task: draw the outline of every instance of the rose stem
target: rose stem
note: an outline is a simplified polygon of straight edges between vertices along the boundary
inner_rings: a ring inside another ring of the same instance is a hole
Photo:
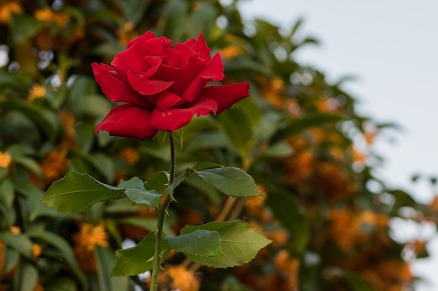
[[[162,235],[164,220],[167,209],[170,204],[172,200],[171,195],[167,195],[164,202],[159,208],[157,226],[156,239],[154,255],[153,260],[153,266],[151,284],[150,291],[156,291],[158,283],[158,275],[160,270],[161,260],[161,247]],[[172,132],[168,132],[170,148],[170,170],[169,187],[173,183],[175,176],[175,151],[174,138]]]

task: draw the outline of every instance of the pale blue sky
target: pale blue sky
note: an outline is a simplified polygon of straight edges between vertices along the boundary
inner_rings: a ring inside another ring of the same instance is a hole
[[[380,173],[390,185],[402,187],[414,193],[417,199],[423,202],[430,201],[435,193],[425,182],[415,186],[410,183],[410,178],[413,174],[438,175],[438,89],[438,0],[369,0],[365,1],[345,0],[328,1],[324,0],[249,0],[241,1],[240,8],[246,19],[256,16],[265,18],[284,27],[290,27],[301,15],[305,20],[301,33],[314,36],[321,40],[321,46],[304,48],[297,56],[304,64],[311,64],[321,69],[334,81],[346,75],[353,75],[357,77],[356,81],[348,83],[346,87],[353,95],[359,97],[361,111],[380,121],[393,121],[402,126],[404,131],[390,135],[396,137],[396,144],[384,141],[378,142],[378,152],[388,160]],[[415,265],[414,271],[426,276],[433,282],[428,286],[418,286],[418,291],[429,291],[438,290],[438,277],[435,273],[438,269],[438,239],[428,247],[434,256],[434,260]]]

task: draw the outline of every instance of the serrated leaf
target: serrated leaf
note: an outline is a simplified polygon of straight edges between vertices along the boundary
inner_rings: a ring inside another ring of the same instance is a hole
[[[188,258],[199,264],[219,268],[226,268],[244,264],[252,260],[257,254],[259,250],[269,244],[271,241],[266,238],[255,230],[251,229],[247,223],[242,221],[233,221],[231,222],[213,222],[198,226],[185,226],[181,231],[182,234],[193,232],[197,230],[202,230],[217,231],[221,238],[220,249],[221,247],[221,255],[214,257],[204,257],[188,254],[186,254]]]
[[[65,177],[60,180],[53,183],[41,199],[42,202],[56,209],[60,212],[70,213],[82,211],[94,204],[98,202],[110,199],[119,199],[124,197],[125,189],[114,187],[100,182],[88,175],[74,172],[68,172]]]
[[[150,210],[152,210],[159,206],[161,199],[161,195],[157,192],[154,190],[149,191],[145,190],[133,189],[127,189],[125,192],[126,196],[132,201],[137,204],[144,204],[148,206]]]
[[[140,274],[152,269],[153,265],[153,260],[155,245],[155,237],[153,233],[149,233],[137,246],[130,248],[119,250],[116,251],[116,263],[111,273],[112,276],[130,276]],[[163,246],[161,254],[162,260],[166,259],[164,254],[170,249],[167,244],[163,239]]]
[[[200,163],[199,163],[193,167],[193,170],[201,170],[215,168],[217,168],[224,167],[220,165],[212,162],[202,162]]]
[[[167,238],[166,239],[169,244],[171,248],[178,252],[199,256],[207,257],[216,256],[220,255],[220,245],[221,237],[217,231],[197,230],[192,232],[186,233],[175,237]]]
[[[203,179],[205,183],[213,185],[217,189],[221,192],[225,194],[233,197],[248,196],[260,196],[261,194],[258,189],[252,177],[245,172],[237,168],[231,167],[225,167],[221,168],[217,168],[201,170],[195,170],[194,173]]]
[[[120,182],[118,187],[126,189],[125,194],[130,200],[136,204],[144,204],[148,206],[152,210],[157,207],[158,207],[161,200],[161,194],[154,190],[146,190],[143,181],[137,177],[135,177],[129,180]]]
[[[172,197],[173,197],[173,195],[175,188],[183,182],[189,176],[191,172],[189,169],[185,169],[182,173],[175,177],[173,183],[166,188],[165,192]]]
[[[152,174],[144,185],[145,189],[148,190],[154,190],[158,192],[159,193],[164,193],[167,187],[168,187],[169,177],[169,173],[164,171],[160,171]]]
[[[144,183],[141,179],[137,177],[134,177],[130,179],[125,181],[122,180],[118,185],[117,187],[119,188],[128,189],[132,188],[133,189],[144,190]]]

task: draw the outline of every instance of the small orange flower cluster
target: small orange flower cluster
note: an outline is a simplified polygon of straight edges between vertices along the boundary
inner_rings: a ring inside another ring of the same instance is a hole
[[[242,42],[239,38],[233,35],[229,34],[227,34],[224,39],[228,44],[224,47],[219,50],[220,53],[223,60],[230,60],[235,58],[243,54],[244,50]]]
[[[315,175],[316,173],[317,188],[327,197],[335,200],[349,197],[355,190],[355,184],[353,180],[348,177],[346,173],[339,164],[329,161],[319,162]]]
[[[10,165],[12,161],[12,158],[9,153],[0,151],[0,168],[8,168]]]
[[[266,99],[271,105],[278,109],[282,109],[287,107],[285,95],[285,85],[284,81],[280,78],[276,77],[277,78],[267,79],[268,80],[262,79],[262,86],[260,90],[260,92]]]
[[[55,24],[61,28],[63,28],[67,25],[70,20],[70,16],[67,14],[60,12],[56,12],[51,9],[51,8],[47,7],[45,8],[39,9],[35,11],[35,18],[38,20],[48,23],[53,23]]]
[[[138,36],[138,33],[135,32],[135,27],[134,23],[130,22],[127,22],[125,23],[117,29],[116,33],[118,38],[118,40],[121,45],[125,45],[131,40]]]
[[[65,51],[69,49],[72,44],[83,37],[85,33],[84,26],[77,24],[71,25],[73,19],[68,13],[61,11],[55,11],[48,7],[37,9],[34,14],[35,19],[39,20],[44,22],[44,27],[36,36],[35,40],[37,47],[43,50],[56,50]],[[66,31],[70,32],[67,35]]]
[[[23,9],[20,5],[19,1],[15,0],[10,0],[12,1],[6,1],[2,3],[0,3],[0,23],[6,23],[4,24],[10,23],[13,14],[21,14],[23,13]]]
[[[49,152],[49,154],[45,157],[41,163],[41,169],[43,173],[47,183],[49,184],[63,177],[67,171],[69,166],[70,162],[67,158],[68,153],[67,149],[62,148],[60,149],[55,149]]]
[[[364,276],[366,277],[376,290],[400,291],[407,290],[404,286],[410,286],[414,278],[411,271],[409,263],[402,261],[383,261],[372,268],[364,272]]]
[[[181,265],[176,266],[171,266],[167,268],[166,272],[161,272],[159,275],[159,285],[170,287],[167,289],[186,291],[198,291],[200,288],[200,281],[196,274],[188,269]]]
[[[103,223],[99,223],[98,225],[94,225],[89,223],[80,223],[80,232],[73,234],[73,241],[74,245],[73,247],[75,255],[78,261],[81,268],[85,271],[97,271],[97,264],[94,255],[93,251],[95,246],[97,245],[105,247],[108,247],[108,239]]]
[[[128,164],[130,165],[134,165],[139,161],[140,157],[138,150],[132,147],[125,147],[127,148],[123,148],[119,154],[119,158],[124,161]]]
[[[40,85],[36,85],[31,88],[27,97],[27,98],[29,101],[33,101],[36,99],[40,98],[44,98],[46,94],[46,90],[44,86]]]
[[[314,170],[316,159],[312,151],[308,150],[298,150],[293,156],[285,160],[285,165],[284,163],[285,171],[285,182],[289,185],[297,185],[306,180],[310,178]]]
[[[328,234],[331,240],[335,242],[339,247],[345,250],[350,250],[362,243],[367,242],[367,237],[368,239],[373,232],[378,234],[387,229],[388,222],[389,220],[387,216],[382,214],[377,214],[371,211],[357,212],[350,209],[332,209],[329,214],[329,223]]]
[[[286,250],[282,250],[275,256],[274,260],[276,268],[275,272],[270,273],[267,277],[265,281],[265,288],[262,290],[277,290],[294,291],[298,289],[298,274],[300,265],[298,260],[290,256],[290,255]]]

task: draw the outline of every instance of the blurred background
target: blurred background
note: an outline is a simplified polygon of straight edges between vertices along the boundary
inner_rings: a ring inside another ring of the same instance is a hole
[[[110,63],[115,54],[125,49],[128,41],[150,30],[170,38],[176,44],[203,33],[213,52],[220,51],[225,67],[224,84],[245,80],[251,83],[251,96],[217,117],[196,118],[184,128],[182,148],[177,153],[180,170],[204,160],[242,168],[252,174],[265,196],[258,198],[242,199],[229,204],[221,194],[195,179],[190,179],[180,186],[166,226],[167,235],[177,234],[184,225],[205,223],[219,218],[226,220],[244,219],[273,241],[251,263],[232,269],[201,268],[180,254],[173,254],[163,265],[167,271],[159,281],[166,289],[195,290],[436,290],[437,249],[436,224],[438,213],[436,166],[438,139],[434,137],[433,127],[437,120],[434,81],[438,66],[438,43],[434,35],[438,22],[435,16],[438,6],[434,1],[369,1],[361,3],[342,0],[331,3],[320,0],[299,1],[137,0],[118,1],[108,0],[0,0],[0,290],[133,290],[141,285],[127,278],[108,276],[115,259],[114,251],[127,243],[136,244],[155,227],[156,213],[122,199],[96,205],[83,213],[61,214],[38,202],[44,191],[69,170],[87,173],[110,185],[137,175],[145,181],[155,171],[168,169],[167,146],[162,136],[143,142],[94,134],[94,127],[114,105],[104,96],[95,82],[91,69],[91,62]]]
[[[399,133],[378,142],[375,146],[386,161],[379,173],[391,185],[408,189],[419,201],[430,202],[438,192],[435,185],[427,182],[437,175],[438,139],[433,133],[438,122],[436,94],[434,88],[435,80],[438,76],[438,40],[433,36],[438,26],[438,20],[436,16],[438,5],[435,1],[423,1],[416,3],[409,1],[372,1],[362,2],[342,1],[330,2],[317,0],[303,1],[292,1],[272,0],[267,10],[265,1],[258,0],[240,2],[241,11],[248,20],[258,17],[266,18],[284,28],[300,18],[304,20],[304,32],[317,37],[320,42],[319,46],[302,50],[295,56],[304,63],[320,67],[326,74],[329,79],[334,81],[344,77],[351,77],[352,81],[345,83],[345,87],[359,98],[358,110],[371,115],[378,120],[395,122],[399,128]],[[438,264],[438,240],[436,237],[429,245],[432,258],[423,260],[414,266],[419,275],[425,274],[434,283],[430,286],[419,286],[418,290],[438,290],[438,280],[434,271]],[[429,228],[421,230],[404,224],[397,224],[401,236],[410,236],[419,231],[427,233],[434,230]],[[411,183],[418,175],[423,176],[417,183]]]

